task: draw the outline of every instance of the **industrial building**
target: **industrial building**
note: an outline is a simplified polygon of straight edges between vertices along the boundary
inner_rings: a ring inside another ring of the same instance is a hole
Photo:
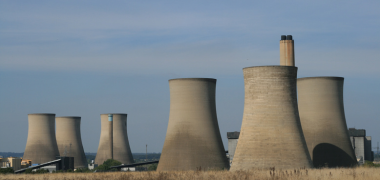
[[[23,159],[31,160],[33,164],[39,164],[54,160],[56,159],[56,156],[59,156],[59,152],[56,139],[55,130],[55,114],[28,114],[28,124],[29,122],[28,131],[28,136],[26,146],[24,153]]]
[[[21,163],[22,159],[17,157],[10,157],[6,158],[0,158],[0,168],[8,168],[8,167],[13,169],[15,171],[21,169],[22,167]]]
[[[347,128],[344,110],[343,97],[343,88],[344,78],[340,77],[307,77],[297,79],[298,106],[302,128],[305,137],[309,152],[313,161],[314,167],[351,167],[357,165],[357,163],[353,148],[352,148]]]
[[[232,163],[236,148],[237,144],[237,143],[239,139],[240,132],[234,131],[236,132],[227,132],[228,144],[228,149],[229,161],[230,165]]]
[[[374,161],[374,154],[372,150],[372,147],[371,136],[366,136],[366,131],[365,129],[361,129],[349,128],[348,130],[350,137],[350,141],[351,139],[352,146],[355,152],[356,158],[359,164],[364,164],[366,160],[367,161]]]
[[[114,113],[110,114],[101,114],[101,132],[98,150],[95,160],[95,164],[103,164],[103,162],[109,159],[114,159],[121,162],[123,164],[130,164],[134,163],[134,162],[130,147],[127,132],[127,114]]]
[[[66,156],[73,157],[74,159],[74,168],[86,168],[87,166],[87,160],[84,151],[81,138],[80,123],[81,125],[81,117],[56,117],[56,126],[57,124],[56,133],[57,143],[60,155],[61,156]]]
[[[216,79],[206,78],[183,78],[181,79],[173,79],[169,80],[170,94],[170,110],[168,126],[165,141],[158,166],[156,171],[175,171],[198,170],[219,170],[228,169],[229,165],[221,137],[217,119],[215,100]]]
[[[243,69],[245,88],[245,98],[243,119],[239,139],[233,159],[230,171],[247,170],[254,168],[269,168],[274,167],[277,169],[289,169],[305,167],[309,168],[313,167],[302,131],[298,112],[296,86],[297,71],[297,67],[291,66],[259,66],[255,67],[248,67]]]

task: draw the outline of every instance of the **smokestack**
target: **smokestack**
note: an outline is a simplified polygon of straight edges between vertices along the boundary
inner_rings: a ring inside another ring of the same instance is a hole
[[[300,118],[303,131],[309,151],[315,167],[325,167],[326,165],[329,167],[351,167],[357,164],[356,158],[350,139],[347,128],[344,110],[343,97],[343,88],[344,78],[340,77],[308,77],[306,78],[300,78],[297,80],[298,102]]]
[[[280,45],[280,65],[283,66],[295,66],[295,62],[294,47],[294,41],[291,34],[286,36],[284,35],[281,36]]]
[[[181,171],[202,169],[203,170],[219,170],[228,169],[229,165],[225,152],[219,129],[217,118],[215,102],[215,97],[216,79],[204,78],[185,78],[181,79],[173,79],[169,80],[170,92],[170,112],[167,132],[160,160],[156,171]]]
[[[249,170],[253,168],[269,168],[274,167],[278,169],[310,168],[313,167],[302,131],[298,112],[297,101],[296,87],[297,67],[287,66],[259,66],[255,67],[248,67],[243,69],[245,86],[245,98],[243,119],[239,138],[230,171]]]
[[[54,160],[56,159],[56,156],[59,156],[59,152],[56,139],[55,130],[55,114],[28,114],[28,123],[29,121],[28,136],[26,146],[24,153],[23,159],[32,160],[32,164],[39,164]]]
[[[119,114],[114,113],[110,114],[101,114],[101,134],[97,154],[95,160],[95,164],[101,164],[108,159],[114,159],[121,162],[123,164],[130,164],[134,163],[134,162],[130,147],[127,132],[127,114]]]
[[[80,125],[81,123],[81,117],[56,117],[56,135],[58,147],[60,154],[61,157],[65,156],[74,157],[74,168],[87,168],[87,162],[86,158],[81,139]]]

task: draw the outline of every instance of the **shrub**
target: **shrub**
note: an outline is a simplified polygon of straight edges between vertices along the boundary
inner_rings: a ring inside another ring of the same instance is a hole
[[[86,168],[79,168],[74,171],[74,172],[78,173],[91,172],[92,172],[90,169]]]
[[[363,167],[380,167],[380,164],[375,164],[371,161],[365,161],[365,164],[364,162]]]
[[[33,173],[33,169],[27,169],[27,171],[26,169],[24,173],[27,174],[32,174]]]
[[[107,159],[109,160],[106,160],[103,164],[98,166],[96,169],[97,172],[115,171],[117,171],[117,169],[112,169],[109,167],[121,165],[122,163],[116,160],[112,159]]]
[[[156,171],[157,167],[157,164],[152,164],[148,166],[148,171]]]
[[[49,173],[49,170],[45,169],[37,169],[35,173],[38,174]]]
[[[0,174],[14,173],[14,170],[11,168],[0,168]]]

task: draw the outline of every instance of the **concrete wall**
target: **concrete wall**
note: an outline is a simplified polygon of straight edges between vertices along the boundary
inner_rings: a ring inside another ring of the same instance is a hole
[[[9,157],[8,159],[8,163],[9,162],[11,167],[12,167],[14,171],[21,169],[21,163],[22,159],[20,158]]]
[[[343,86],[344,78],[340,77],[309,77],[305,78],[300,78],[297,80],[298,100],[298,105],[301,123],[307,146],[315,167],[349,167],[354,166],[357,164],[354,152],[350,141],[345,118],[343,99]]]
[[[359,164],[363,164],[365,160],[365,137],[350,137],[350,139],[352,143],[356,157],[357,160]]]
[[[371,138],[372,140],[371,136],[366,136],[365,139],[365,160],[369,161],[373,161],[374,159],[374,157],[372,157],[372,145]]]
[[[113,158],[118,161],[119,161],[123,164],[130,164],[134,163],[134,162],[129,143],[127,131],[127,114],[113,114]]]
[[[112,129],[112,122],[108,121],[108,114],[101,114],[101,132],[100,137],[99,144],[96,156],[94,163],[97,164],[101,165],[102,164],[108,159],[112,159],[113,153],[111,148],[109,147],[113,146],[113,142],[111,141],[112,137],[110,136],[114,135],[110,133],[110,129]]]
[[[228,139],[228,152],[229,156],[230,164],[233,162],[233,158],[235,153],[236,147],[239,139]]]
[[[228,148],[229,160],[230,164],[232,163],[236,148],[240,133],[241,132],[234,131],[236,132],[227,132],[228,144]]]
[[[56,134],[57,141],[58,147],[60,154],[60,156],[64,156],[74,157],[74,168],[87,168],[87,160],[84,151],[81,139],[81,130],[80,132],[81,117],[57,117],[56,120],[57,127]],[[66,152],[66,156],[65,153],[65,149],[67,153]]]
[[[245,99],[243,119],[239,139],[230,171],[247,170],[254,168],[269,168],[274,167],[277,169],[291,169],[304,167],[309,168],[313,167],[302,131],[299,118],[297,103],[296,85],[297,67],[289,66],[260,66],[256,67],[243,68],[245,87]]]
[[[169,80],[170,92],[170,112],[168,126],[165,141],[158,166],[156,171],[189,170],[195,170],[199,169],[206,170],[218,170],[227,169],[229,165],[223,145],[217,119],[215,101],[215,95],[216,79],[202,78],[186,78],[182,79],[175,79]]]
[[[38,164],[48,162],[56,159],[56,156],[59,156],[59,153],[56,139],[55,130],[55,114],[29,114],[28,117],[29,126],[28,131],[28,136],[26,146],[24,153],[23,159],[27,159],[32,160],[32,164]]]
[[[129,164],[134,163],[133,157],[131,151],[128,139],[127,130],[127,114],[123,114],[111,113],[113,116],[113,120],[109,122],[108,115],[110,114],[101,114],[101,134],[97,154],[95,160],[95,164],[101,164],[108,159],[114,159],[121,162],[123,164]],[[111,136],[110,132],[112,134],[112,138]]]

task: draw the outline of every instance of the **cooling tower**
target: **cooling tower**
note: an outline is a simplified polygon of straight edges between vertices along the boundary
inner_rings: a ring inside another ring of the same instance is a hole
[[[28,114],[28,123],[29,121],[28,136],[26,146],[24,153],[23,159],[31,160],[33,164],[39,164],[54,160],[57,158],[55,157],[59,155],[55,133],[55,114]]]
[[[121,162],[123,164],[130,164],[134,163],[134,162],[129,143],[127,132],[127,114],[101,114],[101,133],[99,145],[97,153],[95,160],[95,164],[101,164],[108,159],[114,159]]]
[[[239,139],[231,167],[231,171],[242,170],[248,170],[254,168],[269,168],[274,167],[277,169],[290,169],[303,167],[312,168],[312,163],[310,157],[302,131],[298,112],[297,101],[296,87],[297,67],[289,66],[260,66],[256,67],[248,67],[243,69],[245,86],[245,99],[243,119]]]
[[[356,165],[356,161],[355,154],[351,145],[346,123],[343,102],[343,86],[344,78],[340,77],[309,77],[307,78],[300,78],[297,80],[300,118],[303,131],[311,158],[315,167],[350,167]]]
[[[74,168],[87,168],[87,162],[82,143],[81,138],[80,126],[81,122],[81,117],[57,117],[56,120],[56,124],[57,126],[56,131],[56,135],[58,147],[60,154],[60,156],[63,156],[74,157]]]
[[[158,166],[156,171],[172,171],[195,170],[199,169],[206,170],[221,170],[230,168],[221,137],[217,119],[215,100],[215,95],[216,79],[202,78],[185,78],[183,79],[175,79],[169,80],[170,92],[170,110],[168,126],[165,141]]]
[[[284,35],[281,36],[280,45],[280,65],[285,66],[295,66],[295,62],[294,47],[294,41],[291,34],[286,36]]]

